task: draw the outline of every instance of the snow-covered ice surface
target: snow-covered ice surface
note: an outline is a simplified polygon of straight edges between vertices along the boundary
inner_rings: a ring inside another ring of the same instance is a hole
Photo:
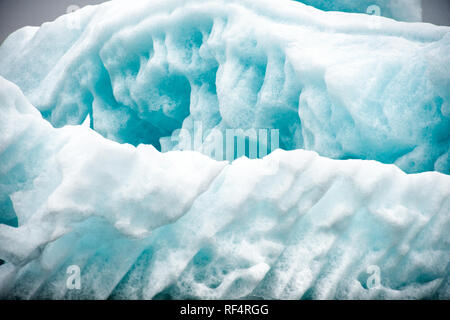
[[[0,298],[98,299],[241,298],[290,299],[409,299],[432,298],[450,299],[450,158],[450,28],[350,13],[324,12],[298,2],[261,0],[255,1],[133,1],[116,0],[94,7],[88,7],[37,28],[24,28],[11,35],[0,48],[0,260]],[[202,123],[205,144],[197,151],[206,151],[210,129],[280,129],[280,148],[262,159],[241,158],[228,163],[191,150],[180,129],[194,134],[195,123]],[[74,265],[81,267],[81,290],[71,290],[67,285],[67,267]],[[373,270],[379,270],[379,285],[372,289]]]

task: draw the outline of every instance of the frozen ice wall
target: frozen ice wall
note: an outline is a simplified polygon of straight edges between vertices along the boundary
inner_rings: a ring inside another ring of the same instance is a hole
[[[0,101],[3,115],[0,119],[0,177],[2,192],[8,192],[19,221],[19,228],[0,224],[0,257],[7,262],[0,266],[0,297],[5,298],[36,299],[95,299],[244,298],[323,299],[450,298],[449,274],[450,176],[435,172],[407,175],[396,167],[371,161],[356,160],[338,161],[320,157],[314,152],[299,150],[289,152],[278,150],[262,160],[239,159],[230,164],[213,160],[199,153],[180,151],[160,153],[151,146],[134,147],[110,141],[85,126],[68,126],[58,129],[51,127],[29,103],[16,86],[1,78]],[[81,271],[81,290],[71,290],[66,284],[68,266],[78,266]],[[372,269],[380,271],[378,287],[372,287],[370,279]]]
[[[195,122],[201,123],[203,146],[198,151],[210,149],[208,137],[213,129],[223,132],[228,128],[249,129],[278,129],[280,137],[279,147],[286,150],[304,148],[335,159],[361,158],[396,164],[407,172],[438,171],[450,173],[450,105],[450,37],[449,28],[429,25],[400,23],[381,17],[333,12],[324,12],[297,2],[285,1],[278,5],[273,1],[172,1],[135,1],[131,7],[123,1],[113,1],[64,16],[39,28],[25,28],[11,35],[0,49],[0,74],[19,85],[29,99],[54,126],[61,127],[67,124],[82,124],[89,114],[92,128],[111,140],[134,144],[152,144],[159,150],[194,149],[191,141],[185,141],[179,129],[189,132],[192,138]]]
[[[174,298],[357,299],[410,299],[433,298],[450,299],[450,175],[450,28],[344,12],[325,12],[295,1],[156,0],[136,1],[115,0],[95,7],[88,7],[37,28],[24,28],[11,35],[0,49],[0,298],[39,299],[165,299]],[[213,134],[233,129],[252,143],[249,130],[279,129],[280,149],[261,159],[240,158],[233,161],[219,161],[207,155]],[[67,272],[74,265],[82,271],[79,290],[67,285]],[[196,126],[201,125],[199,146],[186,138],[196,136]]]

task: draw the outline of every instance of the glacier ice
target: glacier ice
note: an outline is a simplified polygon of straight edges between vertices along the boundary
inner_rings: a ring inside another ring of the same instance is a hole
[[[9,193],[20,227],[0,224],[0,257],[7,262],[0,266],[0,293],[3,298],[76,299],[241,298],[246,297],[295,299],[300,298],[450,298],[449,276],[450,176],[435,172],[407,175],[395,166],[361,160],[332,160],[304,150],[283,151],[279,149],[263,159],[241,158],[230,163],[217,161],[196,152],[184,151],[159,152],[151,145],[132,146],[107,140],[86,126],[68,126],[53,128],[26,99],[15,85],[3,79],[0,83],[1,127],[0,171],[1,191]],[[66,269],[73,265],[80,266],[83,278],[81,290],[68,290],[66,286]],[[381,288],[367,290],[367,266],[377,265],[382,271]]]
[[[333,1],[325,0],[296,0],[326,11],[338,11],[360,13],[378,14],[379,15],[395,19],[400,21],[417,22],[422,21],[422,9],[421,0],[331,0]]]
[[[344,299],[450,299],[450,175],[450,71],[450,28],[399,22],[387,18],[339,12],[325,12],[298,2],[261,0],[255,1],[188,0],[134,1],[115,0],[98,6],[90,6],[37,28],[28,27],[13,33],[0,48],[0,263],[0,298],[37,299],[173,299],[185,298]],[[231,129],[280,129],[280,148],[262,159],[239,158],[233,161],[219,161],[205,155],[212,129],[222,132]],[[81,267],[81,290],[70,290],[66,284],[69,266]],[[184,131],[194,136],[196,122],[203,126],[202,148],[186,147]],[[380,287],[370,289],[369,278],[374,267],[380,270]],[[381,7],[401,1],[372,1]]]
[[[110,140],[134,144],[151,144],[161,151],[187,149],[180,131],[193,132],[196,121],[202,124],[204,145],[196,150],[209,149],[208,136],[213,129],[223,132],[228,128],[255,129],[276,129],[280,131],[280,148],[287,150],[303,148],[336,159],[360,158],[392,163],[409,173],[435,170],[450,174],[450,35],[449,28],[423,24],[400,23],[388,18],[338,12],[324,12],[298,2],[284,1],[279,6],[268,0],[254,1],[181,1],[135,1],[131,7],[124,1],[112,1],[99,6],[90,6],[38,28],[24,28],[11,35],[0,48],[0,75],[17,84],[29,99],[54,126],[82,124],[89,114],[92,128]]]

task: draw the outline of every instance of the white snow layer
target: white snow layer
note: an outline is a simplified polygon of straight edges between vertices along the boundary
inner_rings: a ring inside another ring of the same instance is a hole
[[[324,12],[298,2],[258,0],[228,1],[212,0],[114,1],[97,6],[90,6],[37,28],[24,28],[11,35],[0,48],[0,206],[0,298],[88,299],[251,298],[280,299],[409,299],[432,298],[450,299],[450,176],[439,172],[405,173],[433,170],[449,173],[450,73],[450,28],[340,12]],[[280,129],[280,147],[292,151],[277,150],[262,159],[240,158],[231,162],[219,161],[195,151],[182,151],[180,128],[193,132],[196,121],[202,124],[205,137],[210,129]],[[81,289],[72,291],[67,285],[67,268],[74,265],[81,269]]]

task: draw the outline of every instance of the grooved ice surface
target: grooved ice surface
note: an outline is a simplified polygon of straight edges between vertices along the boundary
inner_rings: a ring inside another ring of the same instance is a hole
[[[1,192],[12,201],[20,225],[16,228],[0,223],[0,258],[7,262],[0,266],[0,295],[9,298],[107,298],[130,299],[171,298],[235,298],[250,297],[294,299],[301,298],[450,298],[448,276],[449,248],[450,176],[435,172],[407,175],[395,166],[360,160],[339,161],[320,157],[312,151],[276,151],[264,159],[239,159],[230,164],[216,161],[198,153],[186,151],[159,152],[151,146],[121,145],[104,138],[85,126],[66,126],[60,129],[52,128],[26,100],[15,85],[1,79],[0,99],[3,115],[0,119],[0,170]],[[66,268],[76,264],[82,269],[82,287],[80,291],[66,289]],[[381,270],[381,288],[367,290],[367,266],[377,265]]]
[[[183,1],[116,1],[89,7],[39,28],[25,28],[10,36],[0,49],[0,84],[0,260],[0,298],[90,299],[246,298],[321,299],[450,298],[450,176],[440,172],[404,173],[431,170],[449,172],[449,28],[396,22],[392,20],[345,13],[326,13],[300,3],[271,1],[196,1]],[[176,138],[178,127],[191,131],[196,120],[201,122],[205,131],[212,128],[280,128],[280,146],[286,149],[305,148],[315,150],[277,150],[262,159],[239,158],[231,163],[215,160],[194,151],[177,151]],[[67,288],[67,267],[74,265],[81,267],[81,290]],[[380,287],[371,288],[372,267],[380,269]],[[378,160],[334,160],[330,158],[357,158]]]
[[[26,28],[11,35],[0,49],[0,75],[17,84],[29,99],[54,126],[61,127],[67,124],[82,124],[89,114],[92,128],[109,139],[134,144],[150,144],[163,151],[194,148],[180,134],[180,127],[193,133],[195,121],[202,124],[204,142],[213,128],[223,132],[228,128],[280,129],[280,148],[287,150],[302,148],[336,159],[360,158],[394,163],[408,173],[430,171],[450,172],[450,28],[424,24],[406,24],[382,17],[336,12],[324,12],[298,2],[288,1],[201,1],[134,1],[132,6],[121,0],[86,8],[43,25],[40,29]],[[206,141],[203,150],[209,149]]]

